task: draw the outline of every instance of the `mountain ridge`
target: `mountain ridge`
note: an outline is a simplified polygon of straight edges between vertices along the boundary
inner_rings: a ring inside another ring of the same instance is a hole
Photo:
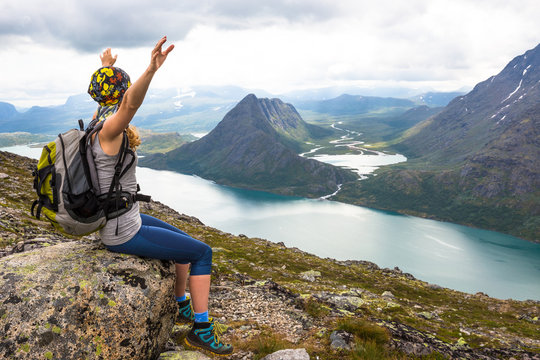
[[[319,101],[310,101],[298,102],[297,106],[301,109],[306,110],[311,110],[320,113],[325,113],[333,115],[352,115],[363,114],[374,111],[391,108],[398,109],[407,109],[415,107],[416,105],[412,100],[399,98],[382,97],[343,94],[335,98]]]
[[[468,94],[455,98],[440,112],[406,131],[401,141],[391,146],[392,150],[405,154],[409,160],[404,164],[393,165],[378,171],[378,176],[364,181],[359,188],[347,188],[335,198],[342,201],[424,216],[434,216],[439,219],[509,233],[519,237],[540,242],[540,105],[540,44],[510,61],[501,72],[476,85]]]
[[[540,97],[540,88],[537,84],[540,80],[540,45],[522,55],[516,57],[498,74],[476,85],[472,91],[451,101],[437,117],[422,123],[416,128],[411,129],[401,148],[410,156],[421,157],[423,152],[454,151],[460,154],[459,160],[464,160],[467,154],[463,152],[460,148],[467,150],[469,148],[461,146],[472,134],[476,143],[472,150],[477,150],[502,133],[512,122],[517,120],[521,112],[525,111],[536,103]],[[445,162],[445,154],[440,154],[435,161]]]
[[[306,139],[305,134],[311,132],[292,105],[284,103],[277,99],[259,99],[252,93],[240,101],[209,134],[198,140],[184,145],[165,154],[158,154],[141,159],[140,165],[160,169],[167,169],[197,175],[226,185],[273,192],[286,195],[297,195],[311,197],[319,197],[335,192],[339,184],[357,178],[352,173],[334,166],[298,156],[289,143]],[[303,129],[289,137],[290,129]],[[278,120],[284,113],[287,117]]]

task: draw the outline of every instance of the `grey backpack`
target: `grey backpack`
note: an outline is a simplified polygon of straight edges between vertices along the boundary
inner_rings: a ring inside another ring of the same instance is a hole
[[[136,193],[134,194],[122,191],[120,183],[121,178],[133,164],[135,160],[135,154],[129,147],[129,142],[125,132],[115,168],[115,172],[107,193],[101,193],[95,164],[92,152],[90,148],[93,135],[101,130],[103,123],[93,120],[85,131],[83,121],[79,119],[79,129],[73,129],[61,134],[53,141],[44,147],[37,166],[33,173],[34,179],[34,187],[39,198],[32,204],[31,214],[39,220],[42,215],[50,221],[54,227],[62,232],[73,235],[86,235],[102,228],[109,219],[115,218],[129,211],[135,201],[150,201],[150,197]]]

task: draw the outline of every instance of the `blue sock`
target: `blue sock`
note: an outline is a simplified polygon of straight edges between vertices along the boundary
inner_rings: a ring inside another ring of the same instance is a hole
[[[186,298],[186,294],[184,294],[184,295],[180,297],[176,297],[176,301],[179,302],[185,301],[187,297]]]
[[[209,320],[209,318],[208,311],[201,313],[194,313],[195,321],[196,322],[208,322]]]

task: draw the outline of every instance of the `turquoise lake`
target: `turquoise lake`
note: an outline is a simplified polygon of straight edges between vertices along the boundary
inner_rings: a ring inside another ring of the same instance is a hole
[[[495,298],[531,299],[540,300],[540,245],[504,234],[447,223],[391,213],[330,201],[287,197],[261,192],[236,189],[219,185],[200,178],[167,171],[159,171],[146,168],[138,168],[137,173],[142,192],[182,213],[199,218],[205,224],[230,233],[263,238],[312,253],[324,258],[363,260],[371,261],[382,267],[397,267],[425,281],[469,293],[483,292]],[[39,157],[41,150],[24,146],[1,149],[35,158]]]

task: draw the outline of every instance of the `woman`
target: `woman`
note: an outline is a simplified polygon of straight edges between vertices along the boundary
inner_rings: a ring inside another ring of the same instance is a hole
[[[185,340],[188,345],[222,355],[232,353],[232,346],[219,341],[220,327],[208,315],[208,302],[212,256],[212,251],[209,246],[195,239],[178,229],[160,220],[139,212],[139,206],[136,202],[128,212],[107,223],[100,233],[103,242],[108,249],[112,251],[165,260],[175,260],[176,276],[175,293],[179,308],[178,318],[183,321],[195,321],[192,328]],[[140,142],[137,132],[130,123],[143,101],[151,81],[156,72],[163,64],[175,45],[171,45],[162,52],[162,47],[166,40],[164,36],[152,51],[150,65],[136,82],[131,85],[129,77],[123,70],[113,67],[117,57],[111,55],[111,50],[107,48],[101,56],[102,67],[93,74],[88,92],[100,105],[95,115],[100,121],[105,121],[102,128],[94,138],[92,149],[96,164],[101,191],[107,192],[114,173],[114,168],[122,144],[124,131],[127,131],[130,145],[133,150]],[[120,180],[123,191],[135,193],[138,188],[135,176],[136,161]],[[185,292],[190,264],[191,268],[189,280],[191,298],[187,297]]]

